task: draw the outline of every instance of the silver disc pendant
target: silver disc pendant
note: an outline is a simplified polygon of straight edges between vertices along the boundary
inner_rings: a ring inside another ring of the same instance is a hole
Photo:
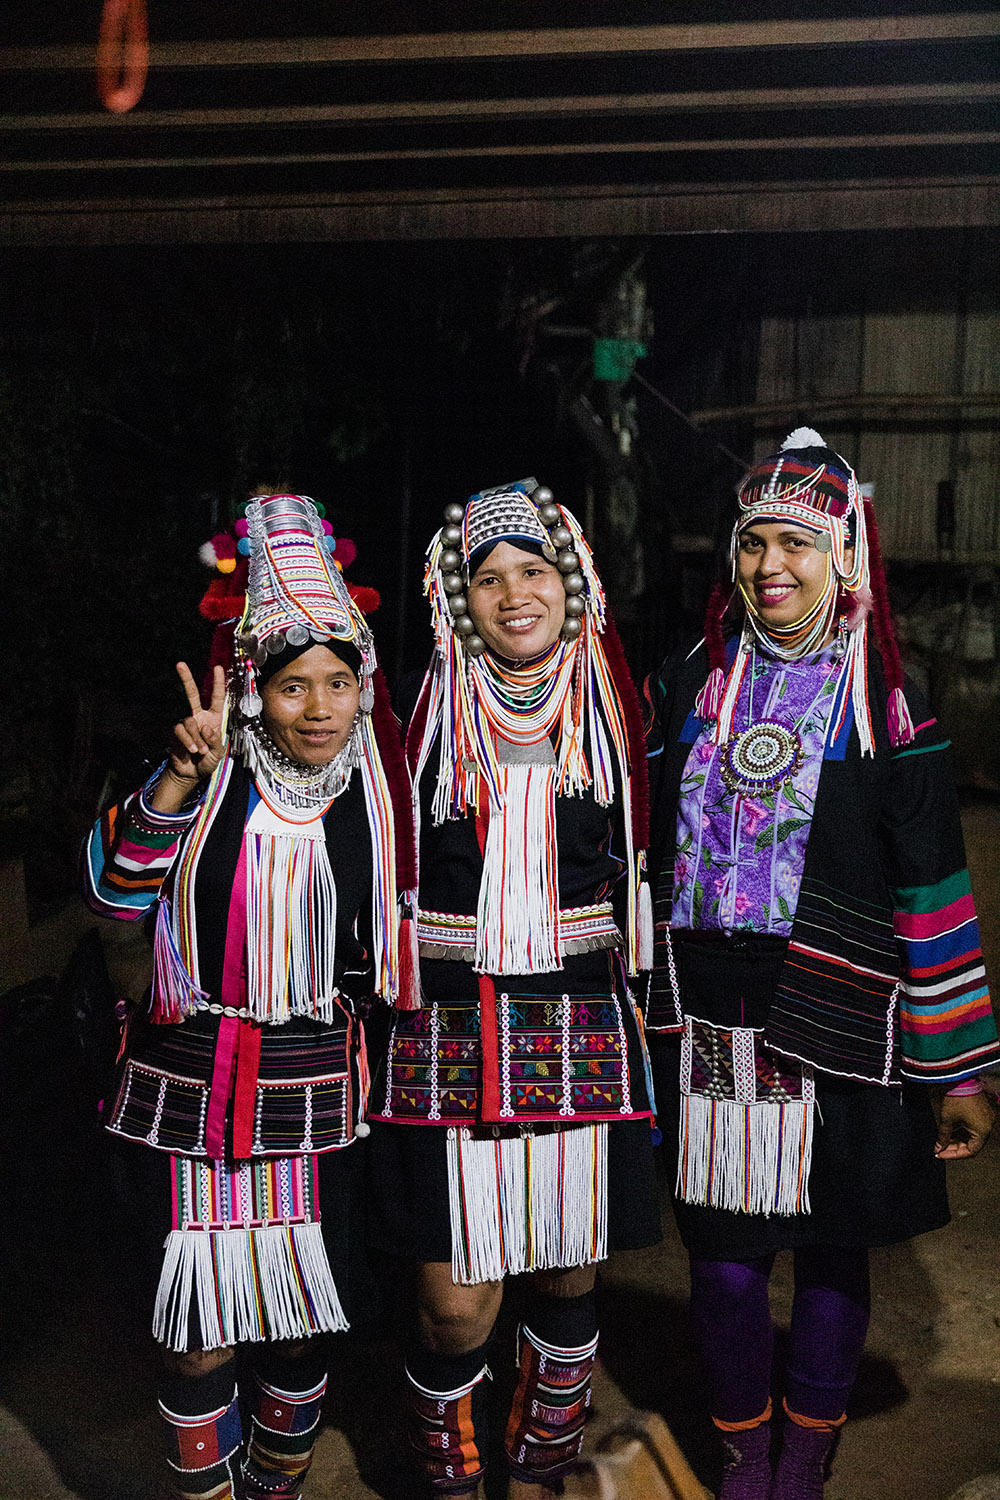
[[[772,791],[795,774],[802,764],[803,754],[801,742],[796,731],[776,721],[761,720],[729,740],[722,749],[719,765],[720,773],[727,788],[732,793],[751,796]]]
[[[262,699],[256,691],[247,693],[242,697],[240,705],[241,711],[246,718],[255,718],[259,716],[262,710]]]

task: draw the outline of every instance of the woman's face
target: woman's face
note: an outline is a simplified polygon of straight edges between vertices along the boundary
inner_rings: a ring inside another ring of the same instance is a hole
[[[816,549],[817,533],[783,521],[748,525],[739,535],[737,559],[737,578],[745,597],[752,601],[762,624],[781,627],[792,625],[804,618],[824,594],[830,574],[831,554]]]
[[[278,749],[295,763],[306,766],[320,766],[329,763],[345,745],[359,707],[360,685],[353,671],[326,646],[317,644],[280,670],[259,689],[262,702],[262,718],[265,728]]]
[[[472,576],[467,593],[469,612],[477,631],[492,654],[513,661],[526,661],[538,656],[557,640],[565,620],[565,592],[561,575],[556,567],[534,553],[527,552],[505,541],[497,544]]]

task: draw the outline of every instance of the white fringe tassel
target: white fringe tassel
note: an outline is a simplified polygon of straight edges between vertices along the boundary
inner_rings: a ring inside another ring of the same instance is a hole
[[[330,1269],[319,1223],[249,1229],[233,1228],[223,1231],[171,1231],[165,1243],[165,1256],[154,1307],[153,1333],[157,1341],[179,1354],[196,1347],[212,1349],[247,1341],[303,1338],[319,1332],[339,1332],[349,1329]],[[197,1327],[190,1327],[192,1303],[197,1303]]]
[[[247,914],[248,1004],[255,1019],[280,1023],[293,1015],[306,1015],[330,1023],[334,1016],[337,894],[324,837],[303,836],[299,829],[293,837],[247,832]]]
[[[643,879],[638,886],[637,946],[638,958],[638,967],[640,971],[650,971],[653,967],[654,943],[654,915],[652,895],[649,883]]]
[[[466,1128],[449,1128],[447,1143],[453,1279],[457,1284],[474,1284],[529,1270],[577,1266],[601,1261],[607,1256],[608,1178],[607,1122],[534,1136],[474,1139]]]
[[[514,765],[501,767],[501,807],[491,806],[478,904],[475,970],[493,975],[551,972],[563,968],[560,950],[560,922],[555,815],[555,768],[537,765]]]
[[[811,1163],[814,1105],[810,1099],[791,1100],[783,1104],[772,1101],[744,1104],[731,1100],[712,1100],[696,1095],[682,1095],[677,1186],[678,1197],[690,1203],[768,1216],[810,1212],[808,1182]]]

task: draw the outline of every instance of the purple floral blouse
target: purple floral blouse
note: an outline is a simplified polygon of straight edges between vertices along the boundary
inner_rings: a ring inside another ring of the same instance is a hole
[[[799,765],[778,787],[750,795],[730,790],[723,779],[721,762],[724,748],[711,742],[711,726],[702,729],[693,745],[681,779],[671,927],[753,931],[787,936],[795,913],[826,738],[842,658],[829,649],[802,661],[784,662],[764,654],[758,647],[744,676],[733,719],[733,737],[763,718],[775,721],[798,733],[802,748]]]

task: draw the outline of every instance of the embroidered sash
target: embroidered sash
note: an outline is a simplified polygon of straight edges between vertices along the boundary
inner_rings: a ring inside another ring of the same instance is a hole
[[[812,1068],[777,1058],[763,1046],[760,1032],[747,1028],[721,1029],[687,1016],[681,1051],[681,1100],[677,1194],[686,1202],[767,1216],[810,1212],[808,1185],[813,1136],[815,1089]]]

